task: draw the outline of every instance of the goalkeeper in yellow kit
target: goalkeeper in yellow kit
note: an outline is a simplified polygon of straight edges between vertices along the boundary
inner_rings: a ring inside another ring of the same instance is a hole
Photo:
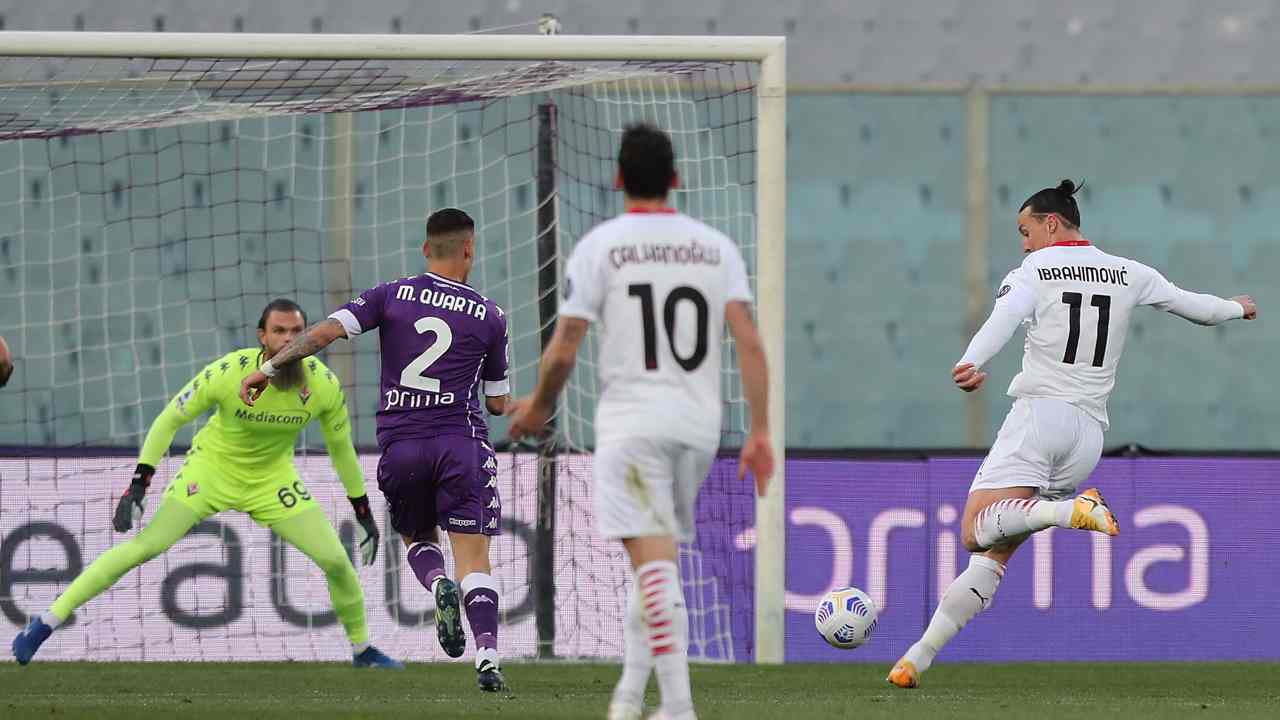
[[[210,364],[184,387],[153,423],[147,435],[129,489],[121,499],[112,522],[118,532],[127,532],[141,517],[144,496],[155,469],[179,428],[213,408],[209,422],[196,434],[183,465],[167,486],[155,515],[134,539],[109,549],[84,570],[60,596],[13,641],[13,653],[20,664],[26,665],[46,638],[78,608],[110,587],[125,573],[168,549],[205,518],[228,509],[246,513],[312,559],[325,573],[334,610],[352,644],[355,667],[403,668],[402,664],[370,646],[363,593],[356,571],[323,511],[306,490],[292,462],[296,437],[313,418],[321,424],[326,446],[359,521],[359,544],[364,565],[374,562],[380,537],[364,489],[364,481],[352,443],[345,400],[337,378],[316,358],[308,358],[280,368],[271,385],[251,408],[239,400],[241,381],[305,330],[305,315],[295,302],[279,298],[265,307],[257,328],[261,347],[234,351]]]

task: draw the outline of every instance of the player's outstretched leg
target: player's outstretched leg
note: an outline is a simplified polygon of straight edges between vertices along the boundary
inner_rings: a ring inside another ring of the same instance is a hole
[[[403,664],[387,656],[370,644],[363,592],[358,576],[332,526],[320,507],[314,507],[272,525],[272,531],[310,558],[325,574],[333,608],[341,623],[352,646],[353,666],[403,670]]]
[[[970,621],[989,604],[999,586],[1005,570],[1005,564],[984,555],[973,555],[967,568],[948,587],[924,634],[893,667],[887,679],[892,684],[902,688],[918,687],[920,676],[928,669],[939,652]]]
[[[31,620],[27,627],[15,637],[12,643],[12,651],[15,658],[20,665],[27,665],[44,641],[48,639],[53,631],[53,627],[45,623],[40,615],[35,615]]]
[[[1101,532],[1111,536],[1119,535],[1119,524],[1097,489],[1090,489],[1073,499],[1060,501],[1050,501],[1034,498],[1007,498],[996,501],[977,513],[972,525],[972,542],[968,544],[971,551],[982,551],[1018,540],[1031,533],[1051,527],[1073,528]]]
[[[89,565],[54,602],[47,611],[33,619],[26,629],[15,638],[12,644],[13,653],[19,664],[26,665],[50,634],[77,609],[112,586],[127,572],[166,550],[183,537],[201,518],[196,512],[178,502],[163,501],[152,519],[137,536],[106,551]]]
[[[649,648],[647,628],[639,598],[638,579],[634,579],[628,594],[624,628],[624,661],[622,675],[613,692],[608,711],[607,720],[640,720],[643,711],[644,697],[653,667],[653,657]]]

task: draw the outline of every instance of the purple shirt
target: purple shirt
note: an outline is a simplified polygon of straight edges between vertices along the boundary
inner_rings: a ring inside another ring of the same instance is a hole
[[[398,439],[458,434],[488,440],[487,424],[480,405],[480,393],[495,397],[509,394],[507,320],[502,309],[470,287],[429,273],[381,284],[368,290],[329,316],[342,323],[350,339],[374,328],[380,329],[381,387],[377,417],[377,438],[381,448]]]

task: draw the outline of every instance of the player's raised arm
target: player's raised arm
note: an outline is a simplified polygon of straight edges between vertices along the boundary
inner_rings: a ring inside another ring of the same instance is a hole
[[[1140,300],[1140,304],[1152,306],[1200,325],[1210,326],[1236,319],[1252,320],[1256,318],[1257,312],[1256,304],[1250,296],[1242,295],[1227,299],[1209,294],[1191,292],[1178,287],[1158,272],[1149,268],[1148,284]]]
[[[725,321],[734,338],[743,385],[750,415],[750,432],[744,443],[740,456],[739,477],[743,478],[748,469],[754,476],[758,494],[764,495],[773,472],[775,463],[770,442],[768,418],[768,376],[766,355],[747,302],[734,300],[726,304]]]
[[[968,392],[978,389],[986,378],[986,373],[980,369],[1005,346],[1012,337],[1021,323],[1033,314],[1035,307],[1035,294],[1022,282],[1021,269],[1016,269],[1007,275],[996,294],[996,298],[990,315],[972,339],[962,357],[952,370],[952,379],[959,388]]]
[[[247,405],[252,406],[279,368],[295,361],[315,354],[339,338],[348,337],[342,323],[333,318],[328,318],[314,324],[273,357],[262,364],[258,369],[243,380],[240,391],[240,398]]]
[[[339,338],[351,339],[366,331],[378,327],[381,321],[388,285],[380,285],[366,291],[334,312],[327,318],[311,326],[242,382],[240,397],[245,404],[252,406],[278,369],[290,363],[315,354]]]

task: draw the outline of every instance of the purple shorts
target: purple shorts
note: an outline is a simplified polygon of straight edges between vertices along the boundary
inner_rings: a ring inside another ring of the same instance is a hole
[[[383,450],[377,472],[378,486],[388,503],[392,527],[402,535],[413,537],[430,535],[436,526],[451,532],[499,535],[501,508],[497,485],[497,461],[492,447],[483,440],[457,435],[395,440]]]

